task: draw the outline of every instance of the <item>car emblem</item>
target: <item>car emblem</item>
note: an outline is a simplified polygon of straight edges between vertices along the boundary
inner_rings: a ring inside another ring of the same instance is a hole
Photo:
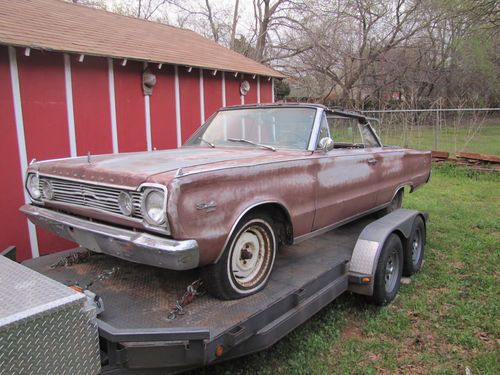
[[[197,210],[204,210],[207,212],[211,212],[215,210],[217,206],[215,200],[214,202],[213,200],[206,203],[197,203],[195,206]]]

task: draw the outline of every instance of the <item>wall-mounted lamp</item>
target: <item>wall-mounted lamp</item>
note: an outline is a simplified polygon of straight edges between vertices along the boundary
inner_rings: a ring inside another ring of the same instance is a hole
[[[240,93],[241,95],[246,96],[249,92],[251,87],[248,81],[246,80],[245,80],[241,82],[240,87]]]
[[[146,96],[151,96],[153,92],[153,88],[156,84],[157,80],[155,75],[148,69],[150,68],[146,68],[143,70],[142,77],[142,81],[143,95]]]

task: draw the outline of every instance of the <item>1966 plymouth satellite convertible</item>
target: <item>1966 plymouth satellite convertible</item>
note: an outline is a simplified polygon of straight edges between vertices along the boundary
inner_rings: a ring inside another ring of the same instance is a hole
[[[172,150],[80,157],[32,163],[27,172],[25,185],[33,203],[20,208],[32,222],[95,252],[101,252],[131,261],[174,270],[183,270],[201,267],[201,276],[208,291],[219,298],[232,299],[253,294],[264,287],[272,270],[277,250],[281,245],[291,244],[322,233],[368,213],[383,210],[389,211],[401,206],[404,186],[412,190],[428,181],[430,173],[431,152],[383,146],[366,117],[357,113],[332,110],[320,105],[304,104],[275,104],[227,107],[218,111],[179,149]]]

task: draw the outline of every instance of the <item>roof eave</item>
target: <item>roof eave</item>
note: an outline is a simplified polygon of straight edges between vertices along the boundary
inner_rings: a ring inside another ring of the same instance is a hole
[[[81,55],[118,59],[125,59],[135,61],[145,62],[153,64],[160,64],[171,65],[186,66],[203,69],[246,74],[283,79],[287,77],[285,75],[271,68],[267,67],[267,72],[261,72],[245,70],[233,70],[221,67],[213,66],[206,66],[198,65],[187,62],[177,61],[179,62],[150,60],[138,56],[130,55],[125,56],[113,54],[103,54],[76,49],[72,50],[55,48],[51,46],[35,44],[22,44],[5,41],[0,40],[0,44],[20,48],[28,48],[52,52],[76,54]]]

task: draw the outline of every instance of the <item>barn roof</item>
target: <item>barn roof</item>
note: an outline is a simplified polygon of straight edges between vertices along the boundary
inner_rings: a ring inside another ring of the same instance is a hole
[[[174,64],[282,78],[282,74],[274,70],[214,42],[192,31],[162,24],[120,15],[106,11],[72,4],[58,0],[0,0],[0,44],[72,53],[102,56],[161,63]]]

